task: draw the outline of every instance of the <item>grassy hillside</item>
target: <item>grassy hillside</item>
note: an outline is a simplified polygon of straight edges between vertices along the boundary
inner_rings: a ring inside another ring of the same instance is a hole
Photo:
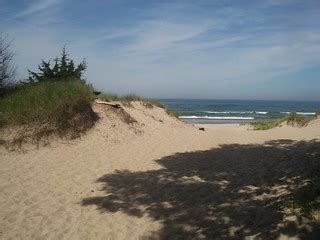
[[[93,125],[93,123],[97,117],[93,112],[91,108],[91,104],[93,97],[91,89],[86,85],[78,81],[60,81],[56,82],[52,81],[43,82],[34,84],[29,84],[25,86],[21,86],[2,97],[0,104],[0,127],[21,126],[39,126],[39,128],[44,126],[51,131],[61,134],[67,133],[71,131],[75,133],[80,132]]]

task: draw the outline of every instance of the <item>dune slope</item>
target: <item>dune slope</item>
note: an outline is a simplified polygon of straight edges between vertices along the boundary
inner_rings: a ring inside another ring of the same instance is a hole
[[[94,104],[94,110],[99,114],[100,119],[94,128],[79,139],[71,141],[56,140],[49,145],[34,149],[29,147],[21,151],[8,152],[5,148],[0,150],[0,239],[133,239],[148,238],[161,239],[175,236],[175,239],[198,238],[219,238],[226,239],[253,236],[264,238],[316,238],[318,233],[318,222],[309,217],[286,212],[282,205],[294,195],[297,189],[303,189],[303,182],[309,181],[300,170],[317,162],[320,146],[320,122],[316,121],[305,128],[284,127],[265,131],[248,131],[245,126],[231,125],[205,126],[205,131],[199,131],[197,126],[187,125],[166,114],[164,109],[147,106],[138,102],[134,102],[120,110],[99,104]]]

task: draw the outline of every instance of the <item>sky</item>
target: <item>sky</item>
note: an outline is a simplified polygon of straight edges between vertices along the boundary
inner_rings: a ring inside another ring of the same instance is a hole
[[[66,46],[72,58],[78,61],[85,57],[89,65],[85,76],[88,82],[93,84],[96,89],[120,94],[133,93],[152,98],[242,99],[281,100],[320,100],[320,0],[199,0],[195,1],[183,0],[80,0],[76,1],[66,0],[0,0],[0,32],[13,38],[13,47],[19,78],[27,78],[27,68],[35,70],[42,59],[52,59],[58,55],[62,47]]]

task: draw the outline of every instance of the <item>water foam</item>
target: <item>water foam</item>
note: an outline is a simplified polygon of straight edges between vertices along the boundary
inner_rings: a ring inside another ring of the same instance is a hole
[[[314,115],[317,113],[313,112],[296,112],[297,114],[302,115]],[[279,113],[285,114],[289,114],[292,112],[281,112]]]
[[[267,115],[268,113],[269,112],[256,111],[255,113],[263,115]]]
[[[251,111],[204,111],[205,113],[214,114],[251,114],[255,112]]]
[[[260,111],[202,111],[209,114],[251,114],[255,113],[257,114],[264,115],[268,114],[268,112]]]
[[[253,120],[256,118],[252,117],[220,117],[204,116],[181,116],[178,118],[183,119],[200,119],[217,120]]]

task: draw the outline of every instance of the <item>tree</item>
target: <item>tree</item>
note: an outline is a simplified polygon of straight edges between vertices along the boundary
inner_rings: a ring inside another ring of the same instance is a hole
[[[30,83],[52,80],[57,81],[75,79],[82,80],[81,78],[83,74],[87,67],[87,62],[83,59],[76,67],[73,60],[69,58],[69,54],[67,52],[65,47],[63,47],[60,57],[55,58],[54,63],[52,67],[50,61],[46,61],[42,60],[41,64],[38,67],[40,73],[33,72],[28,69],[29,75],[29,79],[28,79]]]
[[[13,62],[13,59],[14,55],[10,48],[11,48],[12,40],[11,40],[7,37],[0,34],[0,94],[4,92],[5,88],[9,86],[14,84],[16,73],[16,68]]]

